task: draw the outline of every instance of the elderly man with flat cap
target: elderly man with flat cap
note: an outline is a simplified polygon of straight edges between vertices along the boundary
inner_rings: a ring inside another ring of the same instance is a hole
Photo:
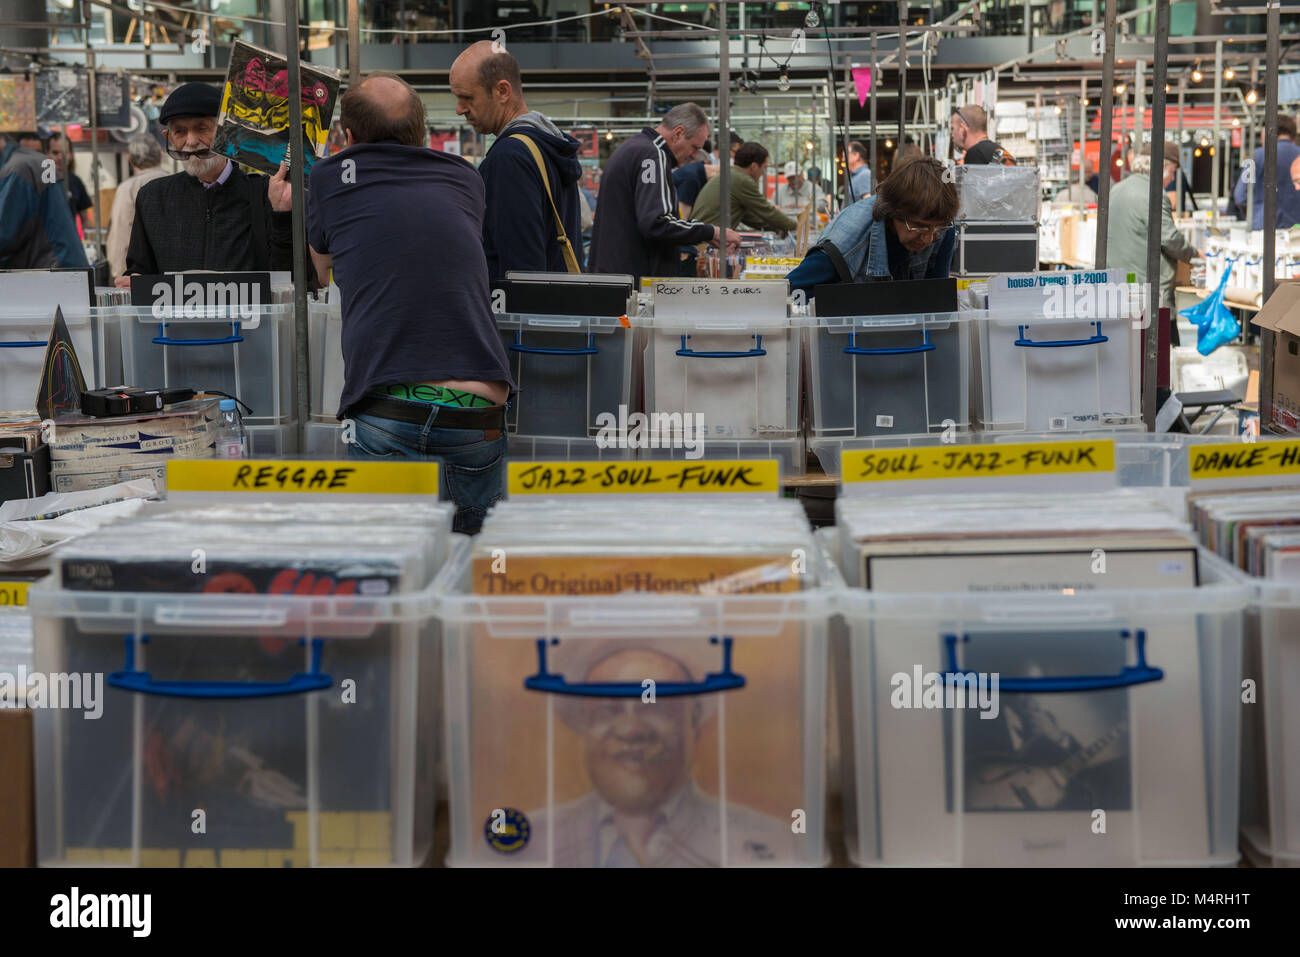
[[[230,158],[212,152],[221,100],[220,91],[206,84],[191,81],[177,88],[166,100],[158,118],[166,134],[166,153],[182,163],[183,172],[152,180],[141,188],[136,200],[136,213],[126,257],[126,275],[115,280],[118,286],[130,286],[129,274],[156,274],[185,270],[244,271],[292,270],[292,196],[285,163],[273,177],[243,172]]]

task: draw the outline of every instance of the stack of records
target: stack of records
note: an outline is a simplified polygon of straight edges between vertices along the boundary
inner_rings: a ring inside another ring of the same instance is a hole
[[[75,414],[56,419],[51,446],[51,486],[53,491],[66,492],[98,488],[140,478],[151,478],[159,489],[165,488],[166,463],[171,458],[211,458],[214,446],[214,431],[219,422],[219,397],[205,397],[168,405],[162,411],[104,418]]]
[[[1206,547],[1251,576],[1293,582],[1300,581],[1300,489],[1281,489],[1193,496],[1190,501],[1193,524]]]
[[[456,863],[605,867],[821,864],[822,732],[824,724],[824,630],[791,610],[817,582],[810,531],[798,503],[782,499],[737,501],[606,500],[506,502],[495,507],[473,545],[464,586],[478,612],[461,631],[448,624],[448,686],[466,689],[450,695],[453,754],[466,756],[452,767],[453,857]]]

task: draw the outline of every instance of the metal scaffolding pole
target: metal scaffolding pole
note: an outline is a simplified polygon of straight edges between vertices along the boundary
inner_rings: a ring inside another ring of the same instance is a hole
[[[92,21],[91,3],[82,2],[85,37],[87,46],[86,59],[88,78],[89,120],[92,156],[92,222],[95,233],[96,249],[101,247],[100,227],[103,220],[100,211],[100,168],[98,143],[97,88],[96,61],[95,56],[90,40]],[[70,144],[65,127],[64,133],[65,151],[70,156]],[[71,169],[64,175],[69,187],[71,183]]]
[[[305,209],[301,83],[299,61],[298,0],[283,0],[284,42],[286,50],[290,123],[289,136],[290,177],[292,194],[293,274],[295,293],[295,385],[299,448],[305,449],[309,406],[308,317],[308,279],[306,269]]]
[[[898,70],[899,70],[898,87],[899,92],[898,105],[899,110],[897,147],[901,148],[904,142],[906,117],[907,65],[907,48],[906,39],[907,29],[908,5],[907,0],[900,0],[899,7]]]
[[[718,144],[719,162],[720,214],[718,256],[722,278],[729,278],[729,263],[725,236],[730,226],[730,193],[731,163],[729,157],[724,159],[730,132],[730,78],[729,35],[727,31],[727,3],[720,3],[717,7],[719,18],[718,28],[719,58],[718,118],[719,127],[715,135]]]
[[[1162,231],[1161,226],[1165,202],[1163,177],[1167,95],[1165,89],[1167,74],[1168,38],[1170,15],[1169,0],[1157,0],[1155,22],[1155,61],[1153,65],[1152,129],[1149,148],[1151,155],[1148,214],[1147,275],[1149,295],[1145,319],[1144,355],[1142,400],[1143,418],[1149,432],[1155,429],[1159,349],[1160,311],[1162,300],[1161,268],[1163,261],[1161,249]],[[1140,114],[1134,125],[1139,131],[1145,126]],[[1144,105],[1139,99],[1135,106],[1141,113]]]
[[[1186,84],[1185,76],[1179,78],[1178,109],[1178,132],[1176,141],[1181,153],[1184,141],[1184,119]],[[1184,210],[1184,190],[1182,186],[1183,173],[1180,166],[1178,185],[1176,191],[1177,212],[1181,216]]]
[[[1212,181],[1211,185],[1212,201],[1211,224],[1217,227],[1220,202],[1220,167],[1222,158],[1217,149],[1221,134],[1221,112],[1223,73],[1223,40],[1217,40],[1215,46],[1214,124],[1213,131],[1213,145],[1217,148],[1212,163]]]
[[[358,0],[347,0],[347,49],[348,81],[349,87],[357,85],[360,81],[360,20],[358,6]]]
[[[1267,11],[1267,26],[1265,96],[1266,100],[1265,197],[1265,213],[1263,297],[1266,302],[1275,287],[1275,237],[1277,186],[1277,119],[1279,44],[1279,0],[1270,0]],[[1272,421],[1275,335],[1260,335],[1260,429]]]
[[[1099,148],[1098,208],[1094,265],[1096,269],[1104,269],[1106,265],[1106,245],[1108,222],[1108,206],[1111,181],[1110,158],[1110,148],[1112,144],[1112,130],[1115,69],[1116,12],[1117,0],[1105,0],[1105,19],[1102,88],[1100,97],[1101,125]]]
[[[877,54],[877,36],[873,34],[871,40],[871,59],[872,81],[869,93],[870,99],[870,142],[869,146],[872,183],[874,189],[877,185],[876,180],[878,176],[877,153],[877,133],[876,129],[877,117],[877,91],[879,76],[876,68]]]
[[[1079,131],[1079,161],[1078,166],[1080,191],[1079,195],[1083,197],[1086,186],[1085,164],[1086,158],[1087,117],[1087,79],[1081,79],[1080,84],[1079,107],[1080,114]]]
[[[844,77],[845,87],[845,96],[843,108],[844,189],[845,206],[851,205],[857,198],[853,192],[851,182],[851,174],[849,154],[851,114],[851,101],[853,87],[851,73],[851,59],[846,56]]]

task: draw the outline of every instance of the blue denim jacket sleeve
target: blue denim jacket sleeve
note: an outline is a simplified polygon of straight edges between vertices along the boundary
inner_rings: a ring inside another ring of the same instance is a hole
[[[791,288],[797,290],[805,290],[809,299],[814,296],[813,290],[816,285],[836,282],[838,278],[834,266],[829,258],[821,249],[811,249],[801,263],[786,276]]]

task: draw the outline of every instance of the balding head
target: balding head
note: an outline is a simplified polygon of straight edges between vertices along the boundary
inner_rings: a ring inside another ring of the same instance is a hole
[[[449,86],[457,101],[457,113],[465,118],[478,133],[499,134],[509,122],[527,110],[522,91],[522,82],[518,64],[514,57],[496,42],[487,40],[474,43],[461,53],[453,63],[449,75]]]
[[[349,144],[395,141],[402,145],[419,147],[427,145],[427,134],[423,104],[415,90],[397,75],[385,73],[375,73],[347,91],[341,99],[341,125],[350,138]]]

